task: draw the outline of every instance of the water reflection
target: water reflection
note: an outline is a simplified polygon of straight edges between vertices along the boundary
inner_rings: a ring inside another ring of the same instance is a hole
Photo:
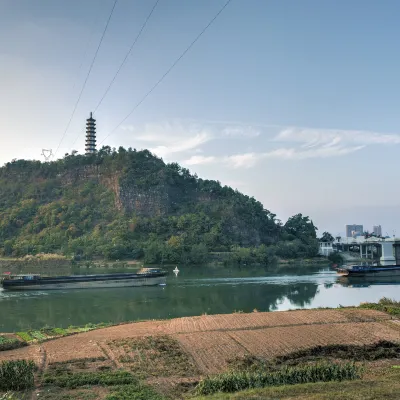
[[[369,287],[375,285],[383,286],[386,285],[400,285],[400,277],[349,277],[343,276],[338,279],[338,283],[344,286],[349,287]]]
[[[176,277],[172,272],[172,267],[165,287],[153,287],[30,292],[10,292],[0,291],[0,331],[12,331],[49,325],[64,327],[71,325],[81,325],[91,322],[118,322],[142,319],[160,319],[204,314],[229,313],[236,311],[250,312],[254,310],[267,311],[303,308],[321,307],[344,305],[356,305],[363,301],[375,301],[384,295],[399,299],[398,286],[399,282],[391,282],[382,287],[377,283],[375,287],[358,287],[338,280],[336,273],[325,267],[317,269],[300,267],[269,272],[262,268],[191,268],[179,267],[180,271]],[[381,292],[384,286],[385,293]]]

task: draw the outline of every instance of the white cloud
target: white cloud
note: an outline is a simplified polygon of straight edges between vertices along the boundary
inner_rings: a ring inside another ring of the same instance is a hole
[[[210,135],[204,132],[194,135],[196,136],[185,138],[181,137],[177,137],[166,145],[160,145],[150,149],[150,151],[154,153],[159,156],[164,157],[176,153],[180,153],[184,152],[198,148],[202,144],[207,142],[211,139]]]
[[[240,125],[236,126],[229,126],[223,129],[222,132],[224,136],[231,137],[241,137],[252,138],[257,137],[261,134],[260,130],[254,128],[250,126],[245,126]]]
[[[238,154],[229,156],[223,158],[223,161],[229,165],[235,168],[248,168],[254,166],[260,159],[264,157],[265,156],[261,153],[257,154],[258,153],[246,153],[242,154]]]
[[[273,151],[269,152],[263,154],[265,158],[278,158],[292,160],[301,160],[311,158],[321,158],[336,157],[341,156],[358,151],[366,146],[357,146],[347,147],[335,146],[331,145],[329,146],[322,146],[318,148],[305,150],[298,150],[294,148],[280,148]]]
[[[278,127],[233,123],[189,122],[179,121],[177,122],[154,125],[147,125],[142,129],[132,126],[126,126],[122,129],[135,132],[135,139],[140,141],[158,156],[165,157],[171,156],[175,159],[184,159],[183,164],[190,166],[196,165],[219,164],[234,168],[251,168],[262,160],[272,159],[295,160],[302,160],[316,158],[327,158],[344,156],[361,150],[367,146],[373,145],[400,144],[400,134],[382,134],[375,132],[352,130],[322,129],[295,127]],[[234,154],[229,154],[229,146],[242,138],[251,139],[257,138],[258,152],[250,151]],[[221,155],[213,154],[204,154],[203,145],[216,139],[224,140],[226,154]],[[288,146],[279,146],[279,144],[291,144]],[[274,135],[271,140],[267,140],[270,135]]]
[[[167,123],[163,124],[148,124],[143,128],[132,126],[125,126],[121,128],[127,131],[136,132],[135,139],[140,142],[143,142],[144,146],[150,146],[149,150],[158,156],[162,157],[166,157],[180,153],[184,153],[197,152],[201,151],[200,146],[212,140],[214,136],[212,132],[206,128],[200,127],[194,125],[186,126],[180,123]]]
[[[183,163],[187,165],[196,165],[209,164],[213,163],[217,160],[216,157],[212,156],[192,156],[192,157],[184,161]]]
[[[319,145],[334,146],[340,144],[346,145],[347,144],[369,145],[378,144],[400,144],[400,134],[383,134],[375,132],[366,131],[350,130],[321,129],[293,127],[289,127],[282,130],[274,139],[274,141],[283,142],[290,142],[303,143],[303,147],[314,147]]]
[[[183,162],[188,165],[196,165],[217,163],[224,164],[230,167],[237,168],[251,168],[264,159],[302,160],[312,158],[325,158],[342,156],[359,150],[365,146],[344,147],[334,146],[324,147],[324,146],[317,149],[307,150],[298,150],[294,148],[279,148],[268,152],[256,153],[246,153],[220,157],[208,156],[194,156]]]

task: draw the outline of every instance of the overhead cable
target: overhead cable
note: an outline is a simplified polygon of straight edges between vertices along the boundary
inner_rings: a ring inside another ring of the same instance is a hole
[[[147,16],[137,35],[134,40],[125,57],[120,65],[111,81],[103,95],[94,110],[94,114],[95,113],[102,103],[112,86],[121,70],[124,65],[129,57],[133,49],[136,44],[153,13],[160,0],[156,0],[156,1],[150,12]]]
[[[133,108],[126,117],[123,118],[116,126],[99,144],[100,145],[120,127],[136,110],[167,76],[200,38],[226,8],[232,0],[228,0],[223,6],[210,21],[189,45],[174,62],[162,76],[141,99]]]
[[[60,147],[62,142],[64,139],[66,135],[71,123],[84,90],[89,77],[98,54],[100,48],[104,37],[108,27],[115,8],[118,1],[119,0],[115,0],[107,21],[107,22],[102,34],[97,48],[91,63],[87,74],[76,102],[69,120],[61,139],[54,154],[56,154]]]

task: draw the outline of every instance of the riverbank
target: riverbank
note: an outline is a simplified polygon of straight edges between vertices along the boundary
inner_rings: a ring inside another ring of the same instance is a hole
[[[398,318],[398,303],[366,305],[361,308],[324,309],[290,311],[270,313],[241,313],[180,318],[169,320],[131,323],[99,329],[42,342],[38,342],[22,348],[0,352],[0,361],[22,359],[34,361],[39,368],[37,373],[35,394],[46,399],[59,399],[68,394],[72,396],[82,391],[90,393],[90,399],[121,399],[130,397],[109,397],[116,388],[112,385],[94,385],[92,389],[82,389],[80,382],[86,382],[101,373],[115,374],[119,371],[124,371],[151,391],[157,399],[166,398],[181,398],[193,393],[193,387],[207,375],[217,375],[230,370],[234,361],[239,368],[238,359],[248,365],[255,360],[276,360],[283,356],[292,359],[307,356],[307,352],[299,356],[298,351],[316,348],[331,348],[331,354],[324,353],[323,359],[343,357],[343,351],[339,349],[337,353],[332,352],[336,345],[349,345],[349,358],[354,357],[354,349],[359,349],[366,360],[366,346],[376,355],[387,357],[379,360],[379,367],[386,373],[391,366],[399,363],[400,354],[384,348],[385,343],[397,343],[400,337],[400,326]],[[372,345],[379,341],[384,341],[377,350]],[[77,382],[77,387],[67,385],[71,381]],[[368,364],[367,368],[378,368],[378,365]],[[391,315],[380,310],[392,311]]]
[[[77,261],[65,256],[54,254],[39,254],[34,256],[27,256],[20,258],[4,257],[0,259],[0,272],[5,271],[15,273],[29,272],[33,270],[38,270],[50,273],[65,269],[74,268],[85,269],[89,268],[98,269],[138,269],[146,265],[143,260],[130,259],[122,260],[108,260],[102,259]],[[329,265],[329,261],[325,256],[305,259],[277,259],[276,263],[264,267],[272,270],[276,268],[289,266],[308,266]],[[231,266],[217,259],[212,259],[207,263],[202,265],[218,267]],[[165,264],[165,267],[171,266],[175,267],[177,264]],[[253,265],[241,265],[241,267],[252,266],[261,266],[255,264]],[[147,267],[153,264],[146,264]]]

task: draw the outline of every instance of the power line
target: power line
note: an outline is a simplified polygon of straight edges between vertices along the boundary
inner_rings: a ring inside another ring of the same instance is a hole
[[[64,139],[67,132],[72,121],[73,117],[75,113],[83,92],[93,67],[94,63],[96,59],[100,48],[107,29],[115,8],[118,1],[119,0],[115,0],[109,16],[101,37],[97,48],[90,66],[86,77],[77,100],[73,109],[73,111],[69,120],[66,128],[60,141],[54,154],[56,154],[61,144]]]
[[[120,123],[98,144],[100,145],[119,128],[119,126],[127,120],[133,113],[146,99],[157,87],[173,69],[179,62],[188,52],[193,46],[213,23],[229,4],[233,0],[227,0],[224,5],[210,21],[197,36],[183,52],[174,62],[169,68],[153,86],[142,98],[134,107],[124,119],[122,119]]]
[[[88,38],[85,47],[81,62],[77,71],[73,86],[71,90],[73,91],[77,85],[78,79],[79,74],[82,69],[84,62],[89,51],[90,45],[92,41],[95,28],[96,25],[99,18],[99,12],[95,13],[97,14],[93,20],[92,26],[90,31],[90,35],[88,35]]]
[[[117,71],[103,95],[96,107],[95,106],[94,113],[95,113],[100,106],[111,88],[119,73],[126,62],[142,33],[153,13],[160,0],[157,0],[145,20],[131,46],[125,57],[119,67]]]

